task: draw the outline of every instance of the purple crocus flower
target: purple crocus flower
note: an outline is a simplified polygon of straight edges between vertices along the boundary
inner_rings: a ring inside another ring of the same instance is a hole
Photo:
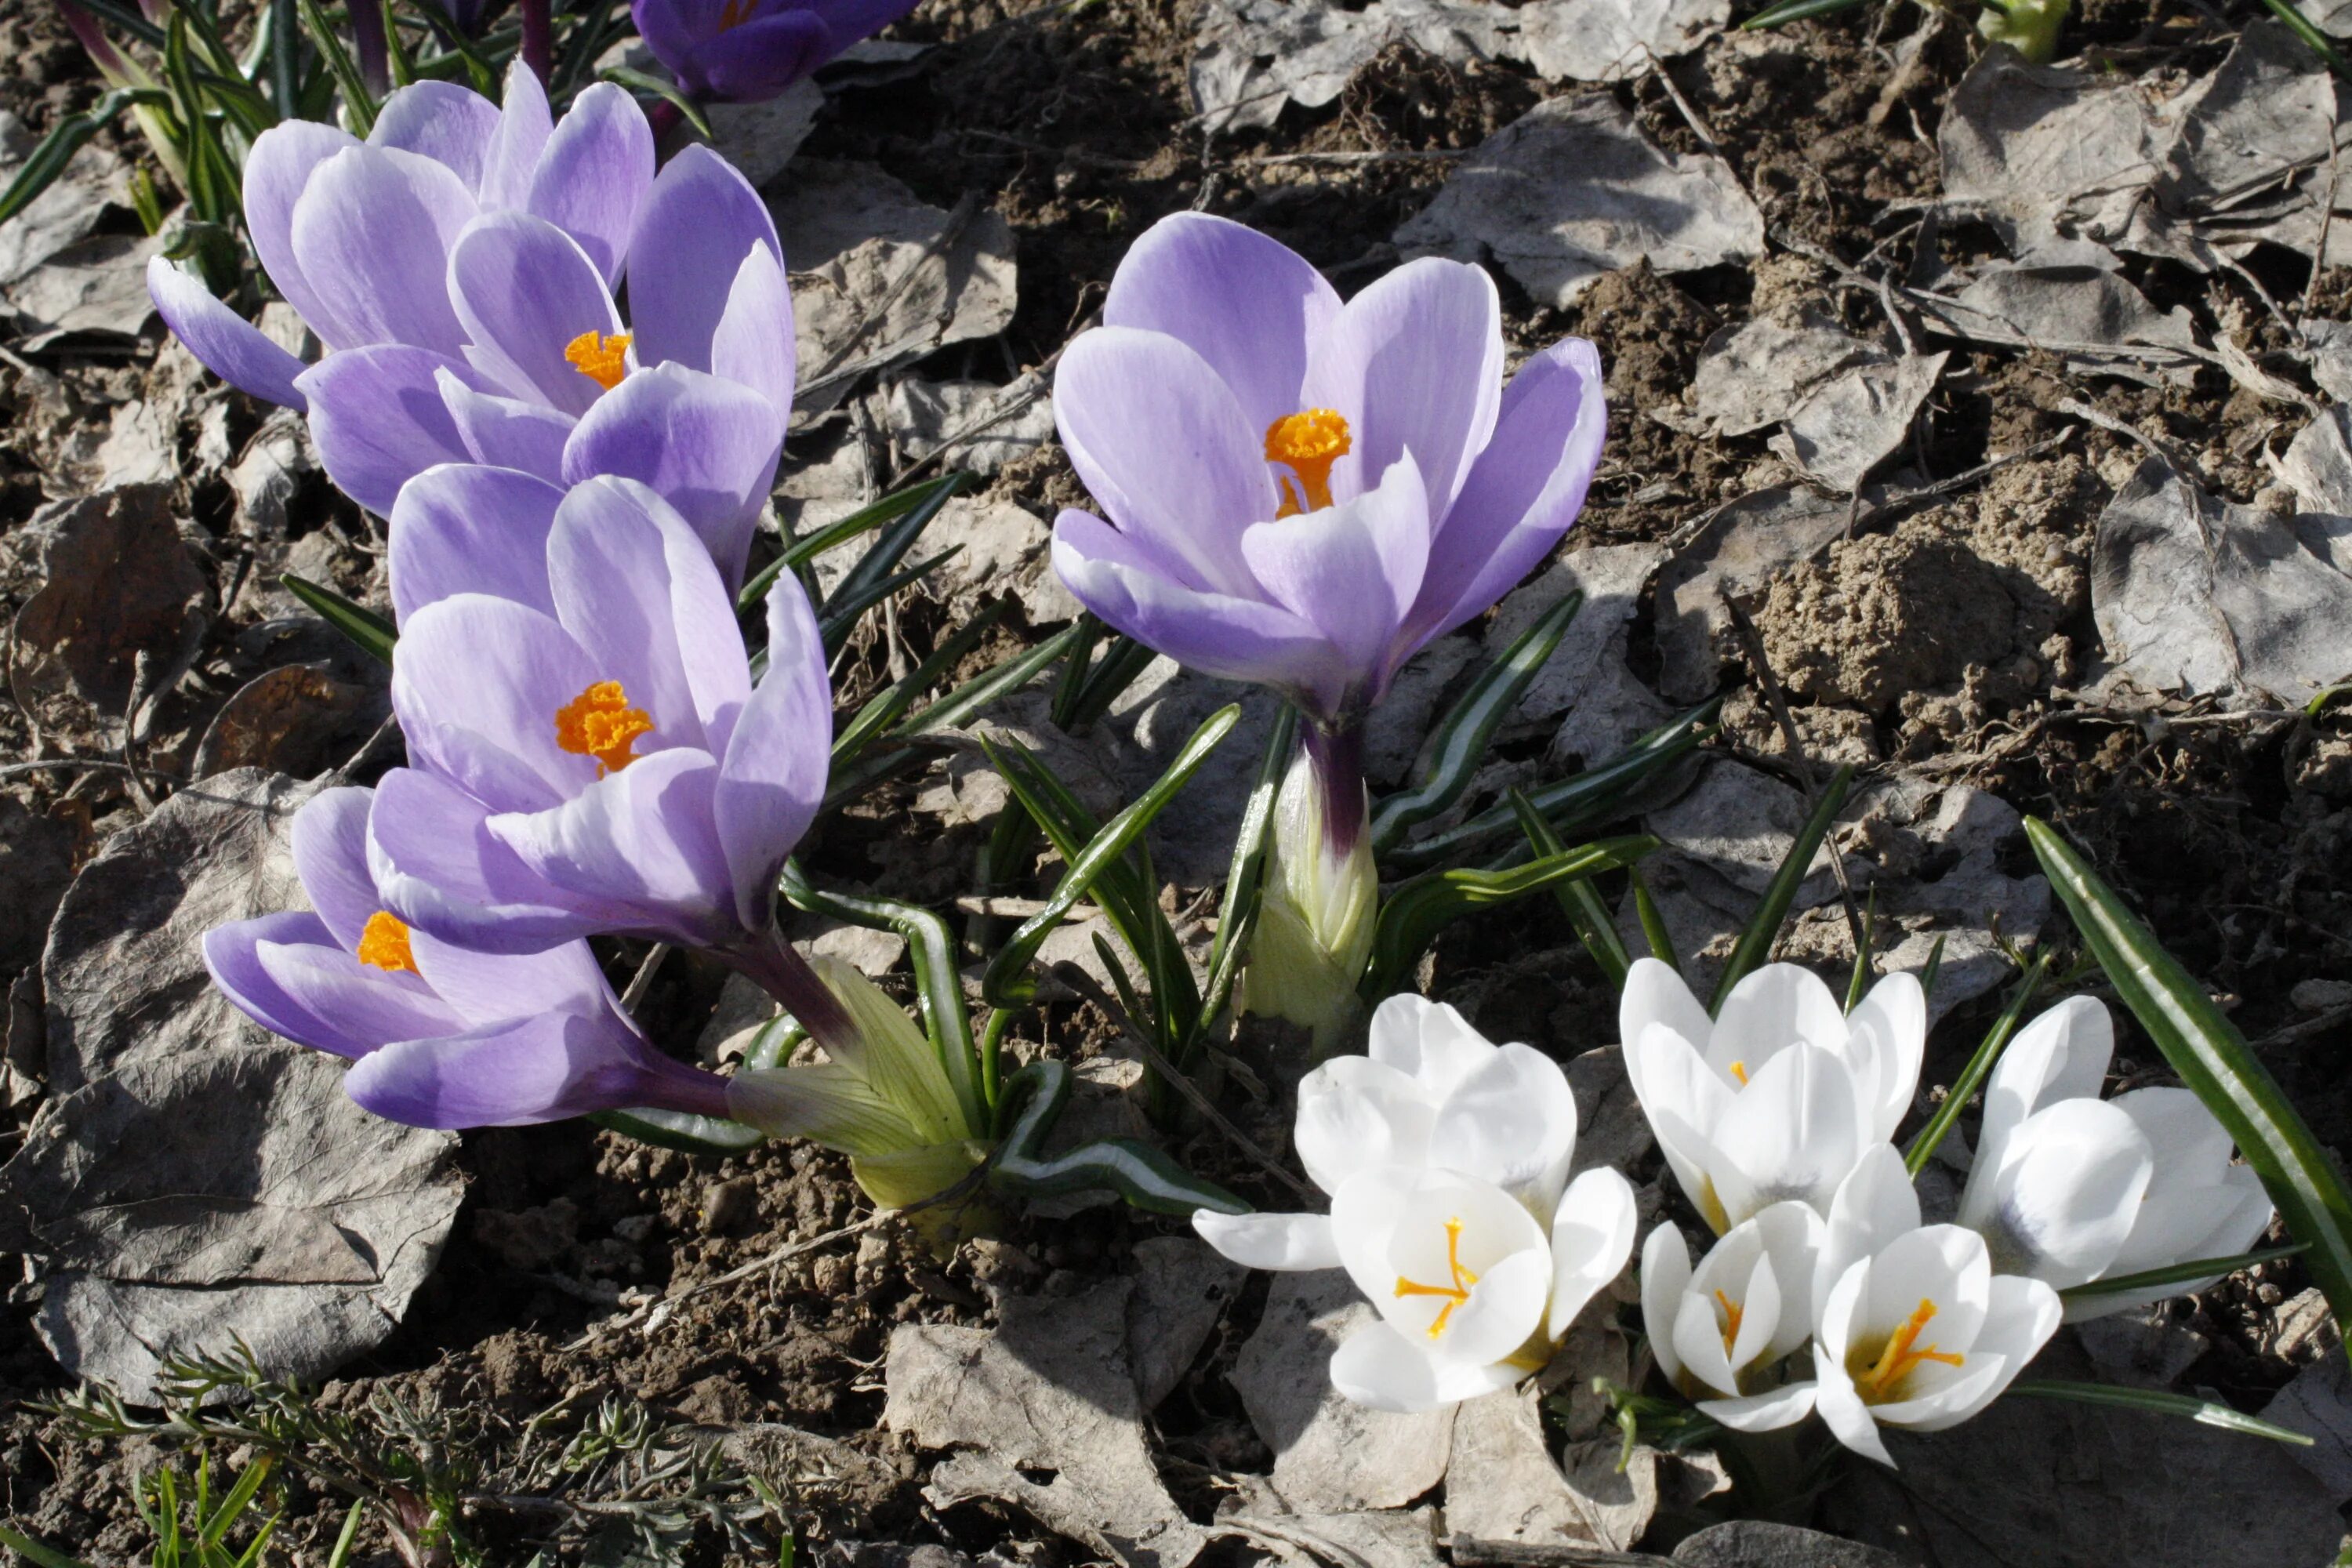
[[[1298,785],[1286,789],[1282,821],[1311,827],[1319,854],[1277,832],[1278,882],[1302,903],[1269,913],[1270,941],[1307,934],[1334,964],[1320,989],[1353,984],[1368,936],[1370,857],[1359,854],[1365,805],[1359,759],[1361,719],[1414,651],[1481,613],[1542,561],[1576,517],[1597,464],[1606,424],[1598,357],[1591,342],[1568,339],[1533,356],[1506,386],[1497,292],[1480,268],[1432,258],[1402,266],[1346,302],[1302,257],[1231,221],[1187,213],[1157,223],[1129,251],[1110,284],[1102,327],[1080,335],[1066,352],[1055,386],[1057,426],[1075,468],[1108,517],[1066,510],[1054,529],[1055,566],[1076,597],[1110,626],[1203,673],[1269,685],[1289,696],[1308,720]],[[1329,1007],[1302,1003],[1291,1016],[1328,1026]],[[1252,1005],[1272,991],[1255,978]]]
[[[150,289],[168,324],[209,367],[252,394],[305,409],[331,478],[362,505],[387,516],[403,483],[435,464],[467,461],[516,468],[563,484],[612,474],[648,483],[692,522],[730,581],[740,577],[781,450],[794,376],[793,323],[773,221],[742,176],[706,148],[689,148],[655,175],[653,135],[635,100],[609,83],[591,87],[552,130],[537,78],[519,66],[509,73],[505,110],[461,87],[423,82],[391,96],[365,144],[330,126],[290,121],[262,135],[247,162],[245,206],[256,249],[273,280],[330,350],[307,368],[167,262],[150,267]],[[613,291],[625,272],[633,321],[624,325]]]
[[[632,14],[644,42],[687,91],[698,100],[757,102],[776,97],[852,45],[912,11],[916,0],[633,0]]]
[[[370,863],[389,910],[422,932],[483,951],[525,953],[596,932],[625,933],[709,949],[769,987],[820,1040],[841,1017],[838,1004],[772,929],[772,893],[782,864],[824,800],[833,717],[823,647],[805,594],[787,573],[767,596],[767,668],[755,685],[730,595],[692,527],[652,489],[633,480],[599,477],[562,491],[530,475],[481,467],[449,467],[425,473],[402,495],[393,525],[392,589],[402,634],[392,693],[414,764],[382,780],[369,826]]]
[[[715,1117],[727,1115],[726,1080],[674,1061],[651,1047],[625,1016],[583,942],[569,942],[527,956],[497,956],[465,951],[410,928],[383,906],[369,872],[365,842],[373,791],[347,787],[326,790],[298,812],[292,829],[292,857],[314,911],[281,913],[216,928],[205,937],[204,955],[215,984],[239,1010],[278,1035],[353,1060],[344,1082],[352,1100],[375,1114],[413,1125],[441,1128],[520,1124],[563,1119],[599,1110],[647,1105]]]

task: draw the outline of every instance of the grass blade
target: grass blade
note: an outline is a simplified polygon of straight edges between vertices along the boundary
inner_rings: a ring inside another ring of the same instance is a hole
[[[909,674],[870,700],[835,738],[831,755],[836,766],[854,759],[868,743],[899,718],[910,705],[973,649],[1010,608],[1011,600],[997,600],[960,628]]]
[[[1600,841],[1501,871],[1458,869],[1429,873],[1406,883],[1382,902],[1365,977],[1359,993],[1368,1005],[1391,994],[1443,927],[1472,910],[1506,903],[1571,879],[1628,866],[1658,847],[1658,840],[1644,835]]]
[[[134,101],[134,93],[130,89],[119,89],[108,92],[87,111],[60,118],[19,167],[5,192],[0,192],[0,224],[5,224],[49,187],[62,174],[74,154],[104,125]]]
[[[2308,1250],[2307,1244],[2299,1244],[2257,1250],[2229,1257],[2197,1259],[2156,1269],[2096,1280],[2059,1290],[2063,1300],[2086,1300],[2223,1278],[2255,1265],[2299,1255]]]
[[[713,140],[713,132],[704,112],[692,98],[669,82],[656,76],[621,66],[610,66],[599,72],[602,80],[619,86],[635,95],[649,95],[673,105],[705,141]]]
[[[1580,878],[1555,886],[1554,894],[1587,949],[1613,989],[1622,990],[1632,962],[1606,906],[1589,878]],[[1564,854],[1566,846],[1520,790],[1513,789],[1509,797],[1530,847],[1539,858]]]
[[[2222,1404],[2160,1391],[2097,1384],[2041,1379],[2023,1379],[2011,1384],[2009,1394],[2184,1416],[2204,1425],[2300,1447],[2313,1447],[2312,1436],[2244,1415]]]
[[[327,588],[294,574],[285,574],[278,580],[286,590],[364,651],[386,665],[392,664],[398,631],[393,622]]]
[[[1001,1143],[990,1171],[991,1185],[1026,1198],[1099,1189],[1115,1192],[1134,1208],[1185,1218],[1202,1207],[1222,1214],[1245,1214],[1251,1206],[1228,1192],[1184,1171],[1164,1153],[1135,1140],[1119,1139],[1087,1144],[1049,1160],[1042,1156],[1042,1148],[1071,1093],[1071,1077],[1066,1064],[1050,1060],[1030,1063],[1007,1082],[1003,1103]]]
[[[2305,1262],[2340,1325],[2352,1317],[2352,1194],[2328,1155],[2241,1034],[2203,989],[2051,826],[2030,816],[2025,828],[2037,857],[2106,977],[2183,1081],[2226,1128],[2281,1211],[2294,1237],[2312,1247]]]
[[[1295,745],[1298,714],[1286,702],[1270,732],[1267,746],[1241,820],[1208,963],[1201,1016],[1202,1026],[1210,1025],[1224,1010],[1240,974],[1256,919],[1271,844],[1270,829],[1275,804]],[[1189,1041],[1185,1052],[1171,1058],[1180,1069],[1190,1067]]]
[[[1570,592],[1527,627],[1481,675],[1436,730],[1429,775],[1422,784],[1389,796],[1374,810],[1370,829],[1374,857],[1385,857],[1410,827],[1441,813],[1461,796],[1484,759],[1496,729],[1553,653],[1584,601],[1581,592]]]
[[[1811,816],[1800,829],[1767,889],[1763,901],[1740,936],[1708,1003],[1710,1015],[1717,1013],[1738,982],[1767,961],[1813,859],[1850,791],[1855,769],[1850,764],[1842,766],[1825,787]]]
[[[1651,956],[1666,964],[1679,974],[1681,971],[1670,932],[1637,867],[1628,874],[1637,918]]]
[[[86,1564],[35,1539],[21,1533],[4,1524],[0,1524],[0,1544],[16,1552],[38,1568],[87,1568]]]
[[[1741,24],[1743,30],[1761,30],[1776,27],[1798,21],[1832,15],[1861,6],[1867,0],[1781,0]]]
[[[1905,1153],[1907,1173],[1916,1178],[1982,1085],[2021,1023],[2025,1010],[2040,989],[2049,967],[2050,954],[2046,950],[2039,953],[2013,990],[2009,1002],[1954,1082],[1945,1099]]]

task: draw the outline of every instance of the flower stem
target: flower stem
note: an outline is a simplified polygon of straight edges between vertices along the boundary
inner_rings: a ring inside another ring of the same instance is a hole
[[[369,92],[380,100],[390,91],[389,49],[383,9],[378,0],[360,0],[350,8],[354,50],[358,70]]]
[[[1360,726],[1353,723],[1332,729],[1317,722],[1306,726],[1301,741],[1322,805],[1322,819],[1326,847],[1335,860],[1351,853],[1366,826],[1366,794],[1362,768],[1363,736]]]
[[[771,929],[731,947],[717,950],[717,955],[758,984],[798,1022],[810,1037],[831,1054],[856,1045],[859,1034],[847,1010],[803,958]]]
[[[550,0],[519,0],[518,10],[520,25],[520,54],[545,88],[551,83],[552,64],[552,35]]]
[[[729,1121],[727,1079],[647,1050],[643,1069],[646,1080],[640,1103],[685,1114],[703,1116]]]

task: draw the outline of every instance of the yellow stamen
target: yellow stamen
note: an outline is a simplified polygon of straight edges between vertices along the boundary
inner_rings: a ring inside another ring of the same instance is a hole
[[[606,335],[592,329],[572,339],[566,346],[563,357],[579,372],[609,391],[615,387],[627,373],[626,354],[633,339],[630,333]]]
[[[364,926],[355,953],[361,963],[389,972],[416,972],[412,952],[409,927],[387,911],[380,910],[371,914]]]
[[[595,757],[600,764],[600,777],[625,767],[636,759],[631,749],[635,739],[653,731],[656,727],[646,710],[629,706],[623,684],[615,679],[591,684],[580,696],[556,711],[555,725],[559,746],[566,752]]]
[[[1730,1301],[1723,1290],[1714,1291],[1714,1298],[1723,1311],[1724,1319],[1721,1333],[1727,1356],[1733,1354],[1744,1314],[1744,1306]]]
[[[719,26],[720,31],[730,30],[749,20],[758,0],[726,0],[721,11]]]
[[[1741,1087],[1745,1087],[1748,1081],[1748,1077],[1745,1068],[1744,1060],[1736,1060],[1730,1064],[1728,1070]]]
[[[1469,1299],[1470,1288],[1477,1283],[1477,1276],[1463,1267],[1457,1252],[1463,1223],[1457,1216],[1445,1221],[1449,1270],[1452,1283],[1446,1287],[1421,1284],[1400,1275],[1394,1290],[1395,1297],[1436,1296],[1446,1300],[1426,1333],[1432,1341],[1442,1337],[1453,1310]]]
[[[1286,518],[1333,505],[1328,481],[1333,464],[1350,450],[1351,439],[1347,421],[1337,410],[1316,408],[1283,416],[1268,426],[1264,446],[1266,461],[1289,467],[1297,483],[1281,482],[1282,500],[1276,518]]]
[[[1885,1403],[1919,1364],[1929,1361],[1954,1367],[1962,1365],[1965,1358],[1958,1353],[1939,1352],[1934,1344],[1914,1349],[1916,1342],[1937,1310],[1933,1300],[1923,1299],[1914,1312],[1887,1341],[1870,1368],[1856,1377],[1857,1388],[1867,1404]]]

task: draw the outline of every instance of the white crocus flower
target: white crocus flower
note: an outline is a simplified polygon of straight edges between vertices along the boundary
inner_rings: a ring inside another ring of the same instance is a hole
[[[2189,1090],[2168,1088],[2140,1089],[2105,1101],[2098,1098],[2115,1047],[2112,1020],[2100,1002],[2076,996],[2045,1011],[2016,1036],[1989,1079],[1979,1145],[1958,1213],[1959,1221],[1984,1235],[1996,1266],[2063,1289],[2247,1250],[2269,1226],[2273,1208],[2252,1168],[2232,1163],[2230,1135]],[[2143,1290],[2070,1299],[2066,1319],[2083,1320],[2206,1287],[2211,1279]]]
[[[1333,1199],[1329,1215],[1193,1215],[1194,1229],[1223,1256],[1250,1267],[1287,1271],[1345,1267],[1382,1316],[1346,1340],[1332,1360],[1333,1383],[1347,1398],[1379,1409],[1424,1411],[1507,1385],[1543,1365],[1584,1305],[1624,1268],[1635,1234],[1633,1190],[1617,1171],[1598,1168],[1569,1181],[1577,1129],[1576,1102],[1559,1065],[1525,1045],[1493,1046],[1450,1008],[1412,995],[1386,1000],[1371,1019],[1368,1056],[1334,1058],[1302,1080],[1295,1142],[1307,1174]]]
[[[1808,970],[1786,963],[1763,966],[1738,982],[1713,1020],[1675,971],[1647,957],[1632,965],[1620,1003],[1627,1074],[1676,1180],[1718,1236],[1778,1201],[1800,1200],[1824,1213],[1834,1191],[1867,1148],[1888,1140],[1910,1105],[1924,1052],[1927,1016],[1924,992],[1907,973],[1884,978],[1848,1016],[1825,983]]]
[[[1824,1219],[1805,1203],[1788,1201],[1769,1206],[1720,1237],[1694,1271],[1683,1236],[1670,1224],[1654,1229],[1644,1247],[1640,1275],[1643,1309],[1653,1355],[1666,1377],[1705,1414],[1737,1431],[1759,1432],[1792,1425],[1811,1413],[1815,1399],[1812,1381],[1788,1381],[1781,1364],[1811,1337],[1814,1279],[1825,1237]]]
[[[1824,1246],[1814,1330],[1815,1407],[1839,1441],[1854,1451],[1892,1466],[1879,1426],[1938,1431],[1976,1415],[2008,1387],[2059,1326],[2062,1307],[2055,1290],[2042,1280],[1995,1272],[1984,1239],[1973,1230],[1952,1225],[1920,1226],[1918,1204],[1899,1153],[1888,1144],[1870,1150],[1833,1198]]]

